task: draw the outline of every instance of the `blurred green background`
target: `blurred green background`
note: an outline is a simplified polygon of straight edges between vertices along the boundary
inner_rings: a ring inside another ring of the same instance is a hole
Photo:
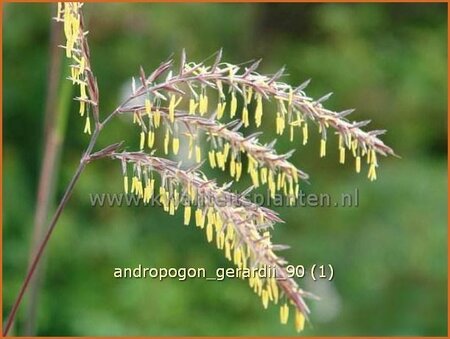
[[[322,301],[310,301],[312,325],[302,335],[446,335],[447,331],[447,166],[447,7],[443,4],[88,4],[84,7],[94,70],[99,80],[101,109],[104,115],[118,105],[126,85],[142,64],[148,73],[173,53],[178,57],[184,46],[190,60],[200,61],[223,47],[225,60],[236,63],[262,57],[261,70],[270,74],[287,64],[288,82],[296,85],[312,77],[307,94],[317,98],[331,91],[335,93],[325,106],[337,111],[357,107],[353,119],[372,119],[371,128],[389,129],[383,140],[402,157],[382,159],[377,181],[370,183],[365,174],[356,175],[352,163],[340,166],[335,140],[329,146],[327,158],[319,159],[319,143],[316,134],[306,147],[280,140],[277,144],[280,152],[296,147],[292,162],[311,175],[311,184],[302,188],[307,193],[329,192],[333,197],[359,189],[361,206],[350,208],[276,208],[287,223],[278,226],[273,241],[293,246],[283,254],[292,263],[309,266],[315,263],[333,264],[336,278],[330,283],[299,280],[300,286],[319,295]],[[216,248],[206,242],[204,233],[182,225],[182,212],[171,218],[157,208],[90,207],[89,193],[122,191],[121,165],[105,160],[88,166],[58,224],[45,257],[45,273],[37,310],[39,335],[296,335],[293,325],[280,326],[277,306],[264,311],[258,297],[249,289],[247,283],[237,279],[214,282],[197,279],[180,282],[171,278],[161,282],[148,279],[115,280],[112,275],[114,267],[142,265],[152,267],[205,267],[211,271],[230,265]],[[3,315],[8,313],[27,269],[44,138],[45,105],[49,69],[50,19],[55,10],[48,4],[5,4],[3,11]],[[84,125],[71,98],[69,82],[61,82],[58,104],[61,110],[70,109],[56,185],[55,197],[60,198],[78,163],[88,139],[82,132]],[[131,145],[137,146],[138,130],[123,118],[106,130],[97,148],[122,139],[132,139]],[[263,125],[263,143],[275,137],[272,118]],[[15,334],[22,335],[26,319],[24,306],[19,311]],[[221,182],[230,179],[220,172],[205,170]]]

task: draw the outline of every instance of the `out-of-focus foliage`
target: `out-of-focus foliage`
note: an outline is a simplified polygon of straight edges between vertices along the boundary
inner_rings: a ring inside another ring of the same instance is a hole
[[[319,145],[317,136],[305,147],[280,140],[279,150],[297,149],[292,161],[311,175],[311,184],[302,188],[307,193],[329,193],[334,197],[359,189],[360,206],[349,208],[322,207],[276,208],[287,222],[278,227],[273,240],[293,246],[285,254],[290,262],[307,265],[329,263],[334,265],[335,277],[331,284],[300,280],[301,286],[323,297],[321,301],[311,301],[313,327],[304,332],[309,335],[445,335],[447,326],[446,195],[447,20],[445,4],[85,4],[93,68],[99,80],[101,110],[105,115],[119,103],[125,85],[141,65],[149,72],[172,53],[178,56],[184,46],[190,59],[202,60],[223,46],[225,59],[235,63],[263,57],[262,70],[270,73],[287,64],[290,84],[313,78],[307,93],[316,98],[332,90],[335,94],[326,104],[331,109],[357,108],[355,119],[373,119],[372,127],[389,129],[384,141],[394,148],[402,159],[382,159],[378,182],[370,183],[363,174],[355,174],[352,164],[339,166],[336,142],[330,144],[327,158],[318,159]],[[203,232],[182,226],[182,216],[170,217],[155,207],[90,207],[89,193],[121,192],[120,164],[104,161],[88,165],[63,215],[48,248],[44,286],[38,311],[39,335],[295,335],[292,326],[281,326],[278,321],[278,309],[263,310],[259,300],[242,280],[230,279],[221,282],[136,279],[114,280],[113,267],[142,265],[152,267],[206,267],[212,275],[216,268],[230,265],[215,248],[205,241]],[[25,273],[31,239],[37,182],[42,150],[50,19],[52,12],[48,4],[9,4],[4,5],[3,150],[3,287],[4,315],[9,311]],[[87,140],[74,102],[56,187],[58,199],[73,172]],[[137,146],[138,132],[126,118],[110,126],[97,147],[128,138]],[[274,138],[273,120],[266,112],[262,142]],[[223,182],[229,178],[219,172],[207,171]],[[17,322],[19,328],[24,322],[23,308]]]

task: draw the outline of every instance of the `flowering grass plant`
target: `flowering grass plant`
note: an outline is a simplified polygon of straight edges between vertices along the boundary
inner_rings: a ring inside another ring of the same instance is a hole
[[[316,100],[307,96],[305,90],[309,81],[297,86],[292,86],[282,81],[284,69],[268,76],[257,72],[261,60],[240,65],[223,62],[221,50],[216,53],[213,62],[189,62],[184,51],[177,67],[172,59],[162,63],[148,75],[142,67],[137,77],[132,79],[131,95],[108,115],[101,114],[97,80],[91,67],[89,46],[82,13],[83,3],[59,3],[55,20],[62,23],[66,40],[62,47],[71,62],[69,79],[78,89],[79,114],[84,120],[84,132],[91,138],[79,165],[57,209],[4,328],[4,336],[8,333],[24,293],[61,213],[66,205],[80,175],[88,163],[105,158],[117,160],[122,166],[124,193],[137,195],[146,203],[157,194],[164,210],[173,216],[179,209],[183,209],[185,226],[192,224],[205,231],[207,241],[213,243],[238,268],[275,268],[277,278],[252,277],[248,279],[249,286],[261,299],[264,309],[271,304],[279,305],[281,323],[286,324],[292,314],[297,331],[302,331],[310,312],[305,299],[313,296],[301,288],[294,279],[288,277],[285,267],[287,262],[277,253],[288,246],[271,243],[271,236],[276,223],[283,222],[276,212],[251,202],[245,196],[254,188],[265,185],[273,198],[277,194],[283,194],[291,204],[296,202],[302,182],[308,179],[308,175],[289,161],[293,151],[278,155],[274,142],[262,143],[259,139],[261,132],[248,135],[244,131],[253,124],[257,129],[265,119],[274,122],[276,134],[282,137],[286,135],[293,144],[307,144],[309,131],[317,128],[320,135],[320,157],[326,156],[328,139],[331,133],[337,136],[340,163],[344,163],[349,155],[354,159],[356,172],[360,172],[366,161],[368,180],[376,180],[379,156],[394,155],[394,151],[379,139],[384,130],[366,131],[362,129],[369,121],[355,122],[347,119],[352,110],[337,112],[325,108],[323,104],[331,94]],[[116,116],[130,114],[138,130],[139,150],[131,151],[126,147],[127,136],[102,150],[94,151],[98,136]],[[211,167],[230,172],[230,182],[220,186],[214,179],[207,178],[201,170],[205,162]],[[180,154],[180,142],[187,145],[187,156],[197,164],[189,168],[164,156]],[[249,175],[253,186],[237,195],[230,188],[244,175]],[[156,156],[155,140],[159,134],[163,139],[162,156]],[[206,135],[207,143],[200,140]],[[207,201],[199,198],[203,196],[208,196]],[[182,196],[190,197],[182,201]]]

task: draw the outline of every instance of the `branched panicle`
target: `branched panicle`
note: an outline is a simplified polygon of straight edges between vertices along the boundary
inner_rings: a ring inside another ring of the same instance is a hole
[[[269,302],[278,303],[280,299],[282,305],[280,311],[281,319],[283,323],[287,322],[290,304],[294,305],[297,330],[303,329],[305,319],[310,311],[304,301],[306,294],[288,274],[285,269],[286,261],[275,254],[275,249],[284,247],[272,244],[269,230],[277,222],[282,222],[275,212],[260,206],[228,191],[226,186],[219,187],[214,180],[209,180],[196,169],[184,170],[175,162],[169,160],[148,155],[141,152],[123,152],[111,154],[112,158],[119,159],[122,163],[124,178],[125,192],[128,192],[128,181],[129,163],[132,167],[132,177],[131,192],[142,198],[144,202],[148,202],[154,197],[156,188],[155,184],[154,171],[161,177],[158,198],[165,211],[173,215],[180,206],[184,206],[184,224],[189,225],[192,212],[192,206],[196,206],[195,215],[195,225],[206,232],[207,242],[215,242],[218,249],[223,250],[226,258],[231,261],[239,268],[243,270],[241,278],[246,278],[244,271],[250,268],[254,270],[254,274],[249,273],[248,279],[250,287],[261,297],[264,308],[268,307]],[[256,274],[260,268],[270,268],[274,274],[266,277],[260,277]]]
[[[252,119],[256,128],[261,126],[266,103],[270,101],[276,109],[270,114],[264,113],[267,120],[274,122],[276,135],[282,136],[287,132],[292,143],[300,135],[300,144],[306,145],[311,124],[316,125],[321,136],[320,157],[326,156],[327,131],[332,129],[338,137],[339,162],[344,164],[347,152],[355,158],[356,171],[360,173],[362,157],[367,159],[369,180],[376,180],[377,155],[394,155],[394,151],[378,138],[384,131],[363,131],[369,121],[353,122],[346,117],[354,110],[337,112],[324,108],[323,104],[332,93],[315,100],[307,96],[304,91],[310,80],[296,87],[279,80],[285,75],[284,67],[272,75],[259,74],[258,70],[261,60],[241,65],[222,62],[222,51],[218,51],[212,64],[189,62],[183,49],[179,67],[175,68],[172,59],[163,63],[148,76],[141,66],[137,80],[132,79],[132,94],[101,122],[98,107],[99,96],[97,83],[90,66],[90,57],[80,3],[59,3],[56,20],[64,23],[66,56],[72,60],[70,80],[80,88],[80,95],[74,98],[80,102],[80,115],[86,117],[85,132],[91,134],[90,115],[94,118],[95,128],[84,161],[88,162],[107,157],[119,160],[122,165],[125,192],[137,195],[146,203],[157,198],[165,211],[173,216],[180,206],[184,206],[184,224],[189,225],[193,213],[196,227],[205,230],[207,241],[214,242],[227,258],[243,271],[242,278],[248,278],[250,286],[261,298],[264,308],[268,307],[269,302],[280,303],[281,323],[287,323],[290,309],[294,308],[296,330],[302,330],[310,312],[303,298],[311,295],[301,289],[287,273],[285,260],[277,255],[276,251],[287,247],[271,243],[273,226],[282,221],[276,212],[253,203],[244,197],[250,190],[237,194],[231,191],[232,184],[241,178],[243,171],[252,179],[252,188],[266,184],[273,198],[278,191],[284,194],[292,204],[299,195],[299,184],[309,177],[288,160],[294,151],[279,155],[275,149],[275,142],[260,143],[260,132],[245,136],[240,129],[250,127]],[[133,122],[140,127],[140,152],[120,152],[123,143],[116,143],[94,153],[92,149],[99,133],[116,115],[133,113]],[[195,159],[197,166],[185,170],[180,163],[154,156],[156,134],[159,129],[164,135],[163,149],[165,154],[178,154],[181,136],[188,141],[188,157]],[[221,186],[205,177],[200,168],[207,158],[211,168],[229,169],[233,181]],[[246,276],[249,268],[254,271],[260,268],[272,268],[276,274],[263,277],[253,274]],[[210,146],[207,151],[199,137],[201,131],[207,135]],[[246,169],[242,168],[242,155],[248,159]],[[138,97],[142,103],[132,104]],[[232,121],[225,122],[225,115]]]
[[[75,97],[75,100],[79,101],[79,114],[86,117],[84,133],[91,134],[91,114],[95,123],[99,122],[98,102],[99,96],[97,81],[92,71],[90,63],[90,53],[87,41],[87,31],[84,30],[84,22],[81,9],[84,3],[64,2],[66,3],[58,3],[57,15],[54,19],[58,22],[63,22],[66,40],[66,44],[60,47],[65,48],[66,56],[73,62],[70,66],[70,75],[68,79],[75,85],[79,86],[79,96]]]
[[[394,155],[394,151],[377,137],[385,132],[378,130],[366,132],[361,128],[367,125],[369,121],[351,122],[346,118],[353,110],[335,112],[324,108],[322,104],[331,94],[314,101],[303,92],[309,81],[295,88],[278,80],[284,75],[284,68],[272,76],[256,73],[259,61],[241,70],[241,67],[223,62],[218,58],[213,65],[209,66],[202,63],[185,63],[186,56],[183,52],[182,65],[178,74],[173,73],[172,61],[164,63],[137,89],[133,91],[133,98],[145,96],[145,106],[127,109],[136,113],[145,110],[151,119],[149,125],[151,134],[160,124],[160,112],[165,109],[169,114],[165,126],[174,124],[176,110],[185,99],[188,114],[204,116],[209,113],[215,121],[219,121],[227,113],[232,119],[239,114],[241,122],[245,128],[250,125],[249,110],[252,103],[256,105],[254,113],[255,126],[260,127],[262,121],[264,100],[275,102],[277,109],[273,117],[278,135],[283,135],[286,129],[289,129],[289,139],[294,142],[297,129],[302,136],[301,143],[306,144],[308,140],[308,122],[313,122],[321,135],[320,156],[326,156],[327,129],[333,128],[339,139],[339,161],[344,164],[347,149],[355,159],[356,170],[359,174],[361,167],[361,158],[365,156],[369,167],[368,176],[370,180],[376,180],[377,155]],[[214,90],[216,94],[213,99],[207,89]],[[135,122],[140,124],[144,121],[135,115]],[[211,100],[215,100],[218,105],[211,109]],[[238,96],[242,103],[241,108],[238,103]]]

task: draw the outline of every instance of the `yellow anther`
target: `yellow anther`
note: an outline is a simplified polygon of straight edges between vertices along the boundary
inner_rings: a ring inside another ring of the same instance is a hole
[[[360,173],[361,167],[361,159],[359,155],[356,158],[356,172],[359,173]]]
[[[298,310],[296,310],[295,321],[295,326],[298,333],[304,329],[305,320],[305,316]]]
[[[146,132],[142,131],[140,133],[140,149],[142,150],[144,149],[145,141],[145,133]]]
[[[177,155],[179,150],[179,139],[180,138],[176,137],[174,138],[173,139],[172,144],[173,152],[176,156]]]
[[[191,214],[191,207],[190,205],[186,205],[185,207],[184,214],[184,225],[189,225]]]
[[[87,115],[84,131],[84,133],[88,133],[87,134],[91,135],[90,117],[88,116]]]
[[[125,174],[124,179],[124,190],[125,194],[128,194],[128,178]]]
[[[249,125],[249,114],[247,106],[244,106],[242,113],[242,120],[244,124],[244,127],[248,127]]]
[[[320,157],[324,157],[326,154],[326,141],[325,139],[321,139],[320,146]]]
[[[236,96],[234,90],[232,93],[230,108],[230,117],[233,118],[235,116],[237,108],[237,101]]]

